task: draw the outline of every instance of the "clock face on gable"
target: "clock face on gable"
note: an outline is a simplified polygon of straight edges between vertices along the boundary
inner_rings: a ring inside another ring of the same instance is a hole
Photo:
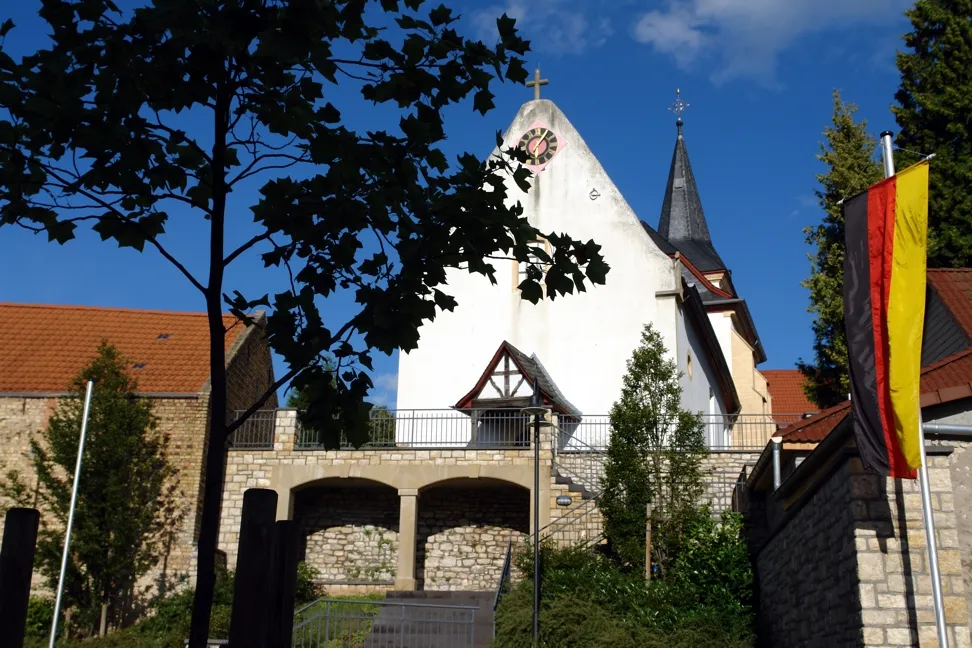
[[[555,156],[561,145],[556,135],[550,129],[540,125],[536,125],[524,133],[519,140],[519,147],[527,153],[527,164],[534,166],[544,166]]]

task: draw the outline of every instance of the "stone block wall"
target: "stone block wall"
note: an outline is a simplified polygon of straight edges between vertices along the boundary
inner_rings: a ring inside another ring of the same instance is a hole
[[[430,490],[419,497],[417,557],[417,572],[420,590],[475,590],[482,591],[495,589],[500,578],[508,542],[512,539],[515,545],[529,535],[529,493],[522,488],[505,486],[485,488],[453,488],[445,486]]]
[[[932,438],[930,443],[951,448],[953,452],[948,456],[949,470],[954,501],[954,511],[962,565],[963,581],[965,590],[968,614],[972,620],[972,442],[967,439],[945,438]]]
[[[177,471],[176,477],[182,500],[180,516],[169,554],[161,566],[151,574],[151,580],[156,583],[161,578],[166,588],[187,584],[192,578],[194,554],[201,520],[202,484],[202,467],[208,428],[208,394],[202,394],[197,397],[152,399],[153,412],[159,419],[159,430],[168,436],[167,460]]]
[[[760,638],[766,646],[806,647],[823,645],[893,647],[937,645],[937,641],[919,490],[917,480],[893,480],[865,472],[858,458],[848,449],[812,475],[808,469],[790,477],[800,481],[767,498],[764,543],[755,549],[758,581]],[[961,556],[947,455],[929,455],[929,471],[945,609],[950,646],[971,646]]]
[[[294,516],[298,528],[301,559],[317,570],[319,582],[329,585],[346,584],[391,584],[395,579],[398,547],[399,497],[395,489],[360,486],[311,488],[299,493],[295,499]]]
[[[0,479],[5,479],[10,471],[16,471],[24,477],[24,481],[31,487],[35,487],[37,482],[30,456],[30,439],[39,431],[44,428],[56,404],[56,399],[44,397],[30,398],[0,398]],[[35,569],[32,579],[32,591],[37,594],[48,590],[39,572]],[[4,511],[15,504],[0,496],[0,511]],[[2,538],[4,523],[3,516],[0,514],[0,538]]]
[[[198,495],[203,438],[206,425],[207,399],[193,396],[184,398],[152,398],[151,402],[154,415],[158,418],[159,431],[169,437],[167,459],[176,470],[179,488],[186,504],[181,510],[181,519],[176,522],[169,551],[160,565],[145,577],[145,582],[160,585],[165,588],[174,587],[187,581],[193,554],[196,526],[192,503]],[[36,478],[30,458],[29,440],[42,431],[57,405],[58,398],[39,396],[38,397],[0,398],[0,465],[0,473],[5,477],[9,470],[18,470],[30,485],[36,485]],[[35,570],[34,579],[34,592],[38,594],[46,591],[40,574]],[[0,502],[0,507],[7,508],[11,502]],[[46,517],[44,523],[52,523]],[[0,535],[3,527],[0,519]]]
[[[755,564],[759,580],[758,629],[763,646],[785,646],[794,648],[825,645],[846,647],[861,645],[861,609],[859,600],[849,472],[846,466],[814,494],[762,548]]]

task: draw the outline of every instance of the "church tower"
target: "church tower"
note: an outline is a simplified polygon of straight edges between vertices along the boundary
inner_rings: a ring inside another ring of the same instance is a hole
[[[731,272],[713,244],[697,184],[690,161],[684,134],[683,112],[688,106],[677,91],[671,110],[676,114],[677,135],[664,195],[656,236],[670,245],[669,252],[681,262],[683,278],[698,290],[731,371],[739,395],[742,415],[764,415],[772,411],[765,379],[755,367],[767,359],[746,303],[737,293],[731,279]]]

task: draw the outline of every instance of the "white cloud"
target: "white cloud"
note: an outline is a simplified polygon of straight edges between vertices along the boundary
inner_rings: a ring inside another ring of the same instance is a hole
[[[531,41],[531,51],[559,54],[579,54],[604,44],[613,33],[610,20],[600,8],[601,4],[578,0],[506,0],[505,5],[494,5],[475,11],[472,15],[479,37],[487,43],[497,39],[496,19],[504,13],[515,20],[522,37]]]
[[[373,404],[393,408],[395,404],[397,393],[398,377],[396,373],[375,374],[372,381],[374,386],[368,398]]]
[[[633,35],[636,40],[649,45],[659,52],[673,56],[678,64],[685,67],[707,60],[715,61],[714,81],[721,82],[744,77],[755,78],[767,83],[773,83],[777,56],[802,36],[829,29],[847,38],[844,28],[866,24],[889,24],[901,19],[902,11],[912,4],[912,0],[669,0],[663,10],[654,9],[641,13],[634,22]]]

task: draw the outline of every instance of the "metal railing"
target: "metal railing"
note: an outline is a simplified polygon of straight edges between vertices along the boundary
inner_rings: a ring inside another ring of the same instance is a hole
[[[806,418],[798,414],[740,414],[735,416],[716,414],[701,414],[703,436],[706,448],[710,450],[732,450],[739,451],[762,450],[775,433],[785,427]],[[606,415],[585,415],[576,419],[565,419],[559,422],[558,448],[562,450],[587,450],[591,448],[605,450],[611,438],[611,428],[610,417]]]
[[[276,421],[276,410],[260,410],[255,412],[238,428],[233,432],[230,442],[232,448],[272,448],[273,444]],[[243,412],[238,410],[235,417],[239,419]]]
[[[388,646],[404,646],[410,648],[473,648],[475,644],[475,607],[403,603],[384,601],[362,601],[327,599],[318,599],[295,612],[292,648],[384,648]]]
[[[509,538],[507,548],[504,557],[504,561],[497,587],[493,603],[493,638],[495,639],[496,628],[495,619],[497,610],[502,598],[508,590],[510,586],[512,574],[512,565],[513,543],[512,538]]]
[[[541,542],[551,542],[561,547],[592,546],[601,542],[604,537],[604,523],[598,504],[597,498],[581,501],[566,510],[565,514],[552,521],[540,529],[540,536]]]
[[[361,449],[399,448],[518,449],[530,447],[530,418],[517,409],[467,410],[451,409],[429,410],[394,410],[374,409],[372,414],[369,440]],[[803,419],[801,415],[768,414],[764,415],[702,415],[705,445],[711,450],[757,451],[762,449],[777,430]],[[585,415],[578,417],[560,417],[557,448],[561,452],[585,452],[592,448],[602,451],[607,447],[611,433],[610,418],[605,415]],[[254,414],[234,432],[231,442],[233,448],[273,448],[276,411],[264,410]],[[298,449],[318,449],[325,446],[319,432],[302,428],[298,421],[295,426],[294,447]],[[343,435],[339,445],[345,449],[353,449]]]

